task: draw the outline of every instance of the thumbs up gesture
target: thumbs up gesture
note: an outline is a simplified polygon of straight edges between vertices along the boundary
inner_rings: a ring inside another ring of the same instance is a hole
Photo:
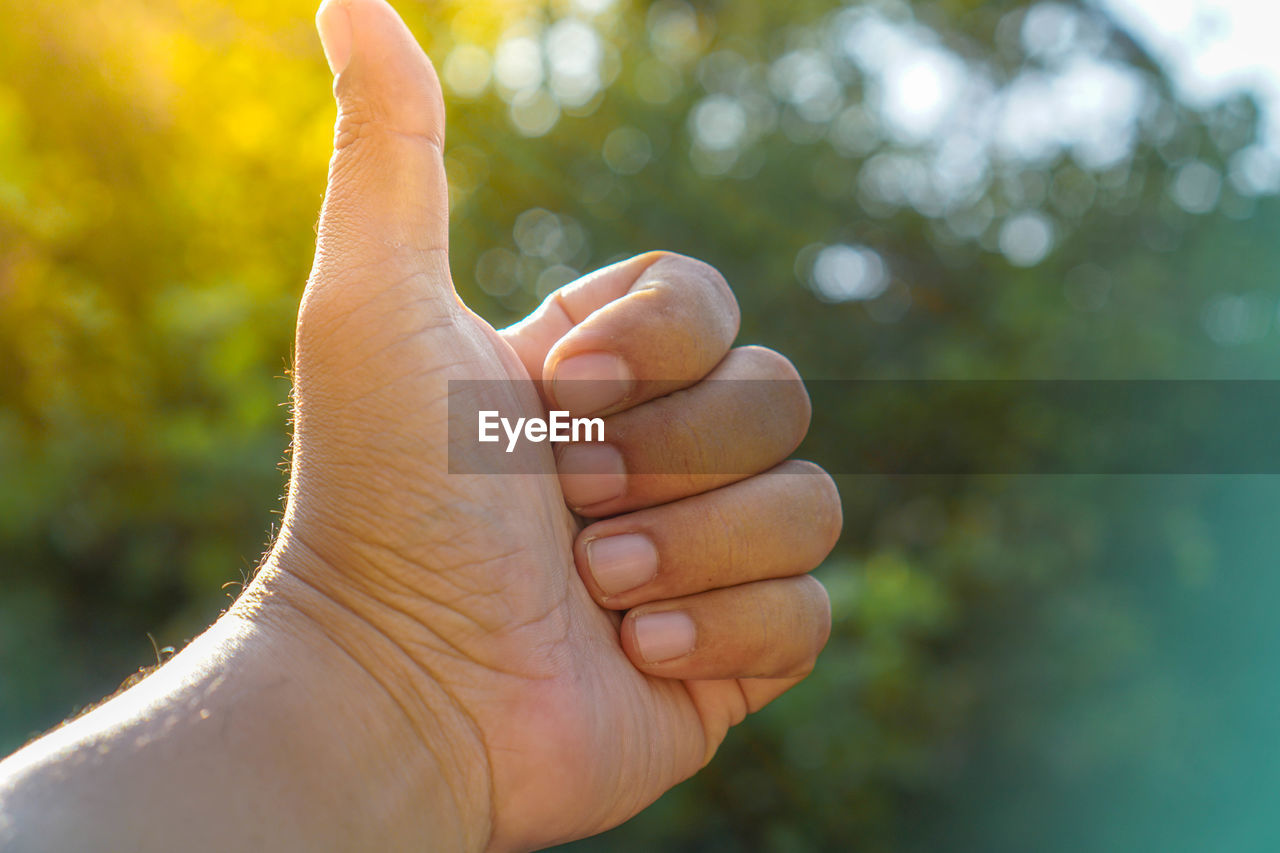
[[[293,465],[286,518],[269,565],[241,607],[279,597],[325,626],[376,682],[399,697],[431,751],[470,769],[476,799],[466,804],[495,846],[535,846],[598,832],[625,820],[709,760],[730,727],[792,686],[811,669],[830,627],[825,592],[807,573],[828,553],[840,526],[839,501],[829,477],[806,463],[783,462],[808,428],[808,399],[790,362],[769,349],[730,347],[737,330],[737,304],[722,277],[706,264],[663,252],[642,255],[568,284],[512,329],[496,331],[459,301],[450,276],[447,188],[442,156],[446,115],[436,74],[402,22],[382,0],[328,0],[317,20],[334,75],[338,117],[315,262],[297,323]],[[485,407],[515,416],[545,417],[548,407],[604,417],[617,442],[542,449],[534,476],[448,473],[448,380],[496,380]],[[703,379],[764,381],[718,385]]]
[[[808,674],[829,632],[829,606],[822,586],[807,575],[832,548],[842,519],[832,480],[813,464],[786,460],[808,429],[809,400],[792,365],[771,349],[733,346],[739,311],[726,281],[709,265],[667,252],[640,255],[565,285],[520,324],[497,331],[460,301],[451,278],[442,94],[433,66],[384,0],[324,0],[317,21],[335,81],[338,115],[314,264],[299,310],[294,375],[294,430],[287,507],[274,548],[253,582],[218,624],[142,684],[0,764],[0,827],[54,849],[162,849],[531,849],[617,826],[709,761],[730,729]],[[604,441],[533,445],[505,474],[450,471],[451,453],[465,457],[475,437],[449,433],[450,381],[475,379],[472,404],[510,418],[545,418],[551,409],[604,419]]]

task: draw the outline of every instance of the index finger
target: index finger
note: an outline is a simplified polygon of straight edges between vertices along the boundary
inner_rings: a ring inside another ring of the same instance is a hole
[[[500,333],[517,353],[532,379],[541,381],[545,403],[578,415],[610,414],[697,383],[721,361],[737,334],[739,318],[738,304],[723,277],[713,267],[695,259],[669,252],[651,252],[607,267],[571,283],[552,293],[531,316]]]

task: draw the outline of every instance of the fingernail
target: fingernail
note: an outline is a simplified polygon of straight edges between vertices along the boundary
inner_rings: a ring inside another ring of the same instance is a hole
[[[696,638],[696,630],[692,619],[681,610],[642,614],[635,618],[634,629],[636,644],[642,658],[649,663],[656,663],[680,657],[693,651]]]
[[[352,36],[349,14],[337,0],[325,0],[317,11],[316,24],[324,52],[332,74],[336,76],[344,70],[351,58]]]
[[[559,363],[554,370],[552,381],[552,393],[558,405],[577,415],[586,415],[603,410],[623,400],[630,392],[634,384],[632,373],[622,359],[612,353],[594,352],[570,357]]]
[[[658,555],[654,546],[648,538],[639,534],[624,534],[591,540],[586,546],[586,557],[589,569],[598,586],[605,595],[613,595],[633,589],[653,579],[657,572]]]
[[[622,456],[616,448],[607,444],[571,444],[566,446],[559,459],[558,468],[562,489],[567,503],[576,509],[584,508],[620,497],[624,493],[626,485],[626,471]]]

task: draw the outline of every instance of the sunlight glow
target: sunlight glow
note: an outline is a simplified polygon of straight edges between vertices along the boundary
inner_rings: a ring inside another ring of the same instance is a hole
[[[1280,5],[1270,0],[1092,0],[1113,15],[1155,55],[1170,73],[1183,97],[1200,106],[1207,106],[1243,89],[1254,93],[1263,104],[1267,148],[1273,157],[1280,157],[1280,52],[1275,48],[1276,35],[1280,30]]]

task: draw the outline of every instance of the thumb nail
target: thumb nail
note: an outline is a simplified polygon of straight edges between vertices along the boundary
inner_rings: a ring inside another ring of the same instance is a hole
[[[316,24],[327,61],[333,75],[336,76],[344,70],[350,60],[352,44],[352,34],[349,14],[339,0],[325,0],[321,5],[316,16]]]

